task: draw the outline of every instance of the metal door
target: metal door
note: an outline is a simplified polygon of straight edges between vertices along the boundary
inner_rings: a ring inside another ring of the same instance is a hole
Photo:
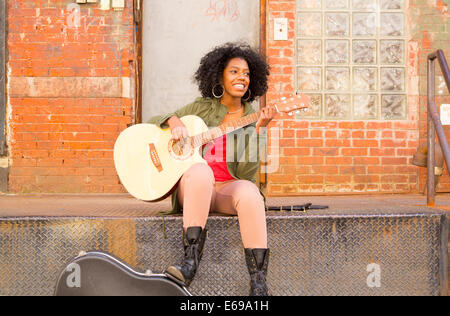
[[[260,28],[260,0],[145,0],[143,4],[142,65],[142,121],[145,122],[153,116],[173,111],[191,102],[201,95],[193,81],[193,76],[199,65],[201,57],[213,48],[226,42],[237,41],[245,41],[255,48],[259,48]]]

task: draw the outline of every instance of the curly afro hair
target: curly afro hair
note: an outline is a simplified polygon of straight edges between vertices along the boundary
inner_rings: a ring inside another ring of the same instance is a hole
[[[198,86],[203,97],[208,98],[214,98],[213,92],[213,88],[220,84],[224,71],[229,61],[234,58],[242,58],[248,63],[250,71],[250,86],[251,94],[248,100],[250,102],[265,94],[268,88],[269,67],[260,54],[247,44],[243,43],[227,43],[215,48],[201,59],[200,65],[195,74],[194,79]],[[215,94],[219,90],[217,87]]]

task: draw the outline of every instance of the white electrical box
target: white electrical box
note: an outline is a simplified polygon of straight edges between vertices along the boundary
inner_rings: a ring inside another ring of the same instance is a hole
[[[274,40],[277,41],[283,41],[288,40],[288,19],[286,18],[275,18],[274,21]]]
[[[100,0],[100,10],[109,10],[111,7],[111,0]]]
[[[445,125],[450,125],[450,104],[442,104],[440,107],[440,119],[442,124]]]
[[[123,10],[125,7],[125,0],[112,0],[112,8],[115,10]]]

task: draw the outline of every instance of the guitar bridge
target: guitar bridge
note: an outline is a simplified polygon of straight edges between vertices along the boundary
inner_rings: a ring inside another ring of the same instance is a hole
[[[162,172],[163,170],[163,169],[159,156],[153,143],[150,143],[149,145],[150,153],[150,157],[154,165],[159,172]]]

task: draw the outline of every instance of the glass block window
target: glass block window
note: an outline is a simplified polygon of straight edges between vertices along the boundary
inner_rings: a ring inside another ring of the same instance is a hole
[[[298,114],[298,118],[306,118],[330,120],[398,120],[407,119],[405,45],[406,41],[405,20],[405,0],[297,0],[297,28],[296,33],[297,63],[296,80],[297,90],[310,96],[311,101],[310,111]]]

